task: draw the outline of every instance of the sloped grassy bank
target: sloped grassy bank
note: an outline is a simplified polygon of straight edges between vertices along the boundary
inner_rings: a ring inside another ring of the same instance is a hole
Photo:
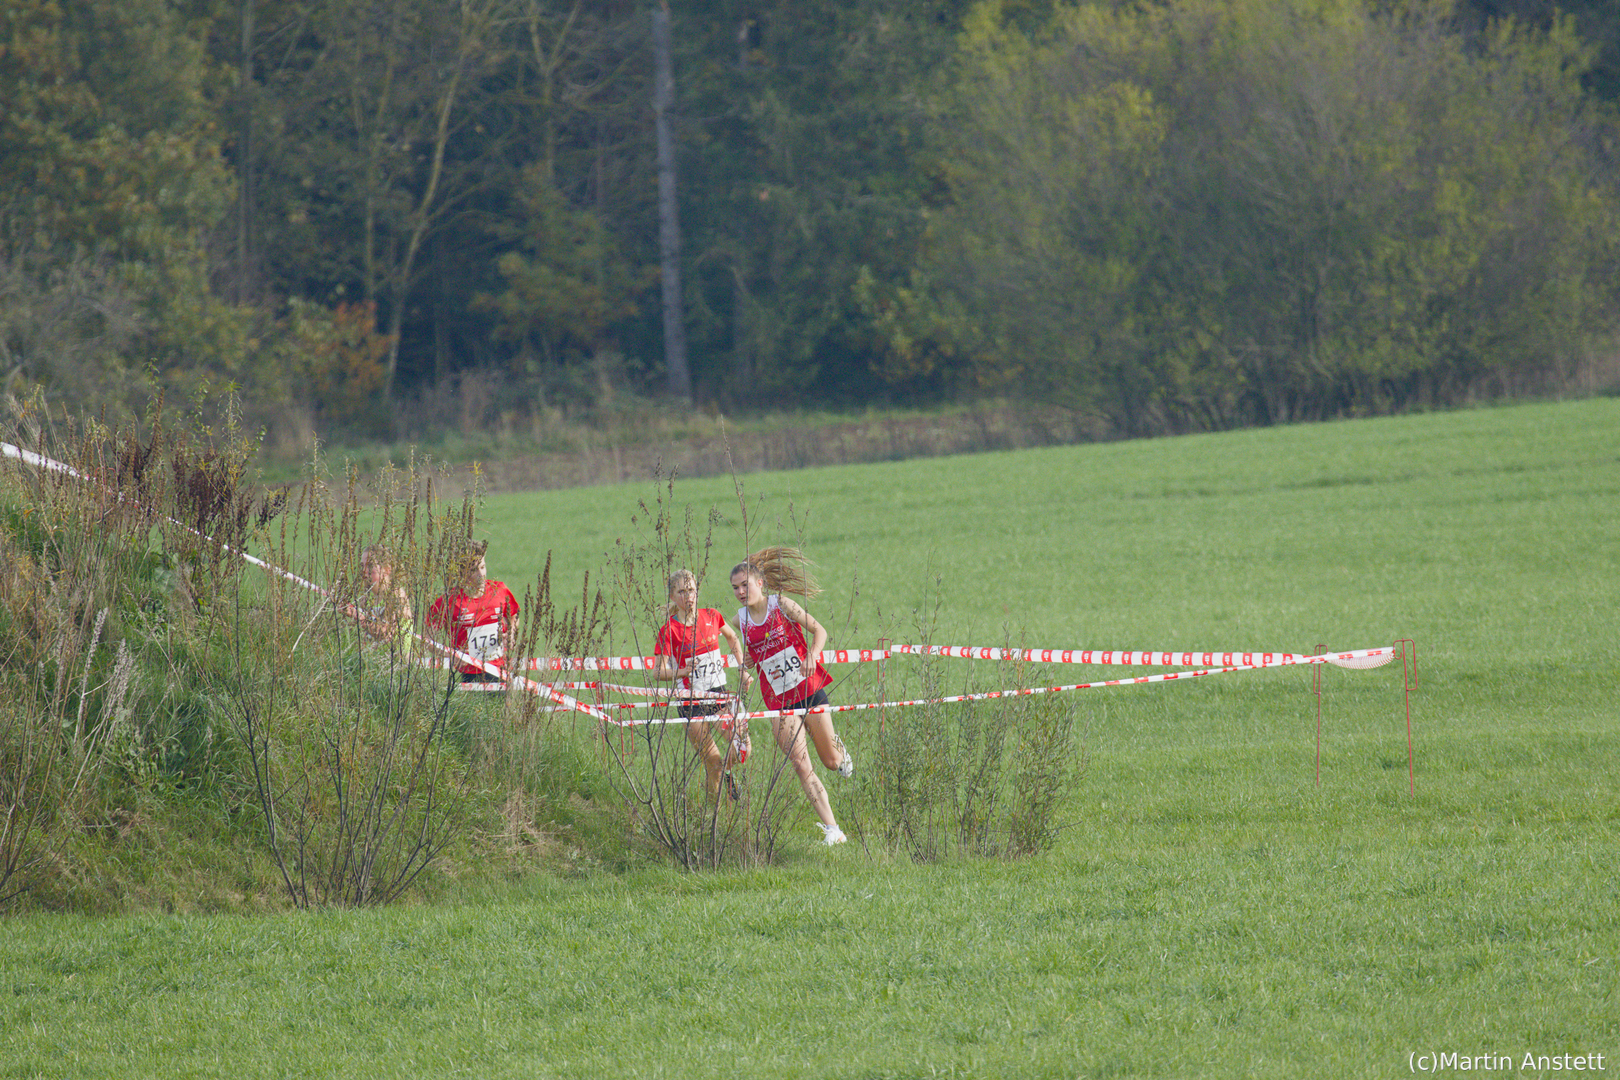
[[[588,770],[566,767],[575,744],[539,738],[546,722],[527,700],[460,699],[443,672],[420,666],[395,643],[371,641],[353,615],[365,598],[358,557],[368,543],[387,548],[418,612],[443,588],[448,564],[476,514],[471,499],[438,506],[410,474],[388,474],[360,510],[359,477],[311,477],[296,487],[268,491],[248,483],[252,444],[236,433],[156,419],[141,432],[41,425],[25,412],[7,437],[67,466],[50,469],[8,458],[0,472],[0,893],[9,909],[229,911],[383,902],[440,888],[456,873],[492,874],[630,860],[622,806],[597,799]],[[241,559],[250,549],[322,588],[313,590]]]

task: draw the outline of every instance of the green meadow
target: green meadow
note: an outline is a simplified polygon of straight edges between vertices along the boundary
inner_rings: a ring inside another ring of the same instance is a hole
[[[1087,763],[1059,813],[1063,828],[1052,851],[1015,862],[954,857],[926,865],[856,843],[824,850],[805,816],[774,867],[694,875],[655,865],[534,877],[377,910],[257,916],[21,916],[0,921],[0,1077],[1299,1077],[1375,1077],[1475,1070],[1531,1075],[1620,1073],[1620,718],[1615,702],[1620,586],[1620,399],[1594,400],[740,477],[750,529],[731,478],[674,483],[675,514],[720,512],[701,602],[733,615],[725,573],[751,546],[797,543],[813,558],[827,593],[811,605],[839,648],[913,639],[928,625],[937,643],[1065,648],[1304,652],[1415,642],[1419,666],[1410,699],[1416,794],[1409,793],[1406,697],[1400,664],[1370,671],[1322,670],[1320,783],[1312,671],[1293,667],[1074,693]],[[491,575],[523,594],[551,552],[556,593],[576,594],[581,574],[608,585],[616,543],[644,538],[651,483],[488,498],[481,513]],[[859,765],[874,714],[851,713],[838,720]],[[1079,682],[1147,669],[1046,668],[1050,681]],[[619,621],[615,648],[648,651],[654,628]],[[840,670],[839,703],[868,684]],[[752,766],[773,755],[758,736]]]

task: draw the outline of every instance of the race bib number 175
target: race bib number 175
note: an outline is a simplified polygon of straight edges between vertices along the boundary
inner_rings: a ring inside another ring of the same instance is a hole
[[[502,657],[504,653],[499,623],[490,623],[471,628],[468,633],[466,651],[486,664]]]

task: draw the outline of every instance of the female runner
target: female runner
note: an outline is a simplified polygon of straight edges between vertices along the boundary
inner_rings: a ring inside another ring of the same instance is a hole
[[[829,702],[825,690],[832,680],[818,658],[827,641],[827,631],[797,603],[778,594],[785,589],[812,599],[821,592],[804,568],[807,559],[794,548],[772,547],[757,552],[733,569],[730,579],[735,596],[744,606],[738,611],[738,625],[751,662],[758,670],[761,696],[771,710],[806,710],[801,715],[789,714],[772,719],[773,734],[793,768],[820,821],[827,846],[843,843],[847,839],[833,816],[827,794],[810,761],[804,736],[807,729],[823,764],[848,779],[854,772],[853,760],[833,726]],[[741,682],[745,692],[751,676],[745,667]],[[805,631],[810,632],[811,642],[806,644]]]
[[[668,578],[669,603],[666,609],[667,620],[657,633],[654,651],[656,662],[654,676],[663,681],[675,681],[677,694],[689,695],[678,708],[681,716],[688,719],[719,713],[721,702],[694,700],[701,695],[723,694],[727,687],[724,659],[718,642],[723,635],[740,668],[745,671],[742,646],[736,634],[718,610],[697,608],[698,582],[691,570],[681,569]],[[686,724],[687,737],[704,762],[709,798],[716,798],[723,765],[722,755],[713,738],[714,721],[693,721]],[[739,736],[733,735],[733,756],[737,761],[746,760]],[[734,801],[739,794],[729,771],[725,773],[729,794]]]
[[[364,549],[361,556],[361,568],[366,590],[352,609],[367,640],[374,643],[387,643],[394,647],[401,658],[409,658],[413,637],[413,618],[409,597],[403,585],[394,580],[391,554],[383,544],[373,544]]]
[[[430,607],[426,621],[428,627],[443,632],[453,649],[471,655],[475,663],[457,662],[461,682],[505,682],[504,677],[487,673],[486,666],[505,670],[507,647],[515,639],[518,628],[519,605],[512,593],[503,582],[488,579],[486,558],[488,542],[468,540],[462,559],[460,585],[455,593],[439,597]]]

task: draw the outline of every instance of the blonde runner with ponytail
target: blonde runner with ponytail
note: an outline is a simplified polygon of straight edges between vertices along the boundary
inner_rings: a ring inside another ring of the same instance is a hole
[[[813,742],[823,765],[846,779],[853,775],[854,761],[834,727],[826,688],[832,680],[818,659],[827,642],[827,630],[798,603],[780,594],[787,591],[812,599],[822,592],[808,571],[809,560],[794,547],[769,547],[758,551],[734,568],[729,581],[740,604],[736,626],[767,707],[782,713],[772,719],[773,735],[795,772],[818,818],[827,846],[843,843],[847,838],[834,817],[826,791],[811,762],[806,741]],[[745,692],[754,674],[745,668],[741,681]]]

